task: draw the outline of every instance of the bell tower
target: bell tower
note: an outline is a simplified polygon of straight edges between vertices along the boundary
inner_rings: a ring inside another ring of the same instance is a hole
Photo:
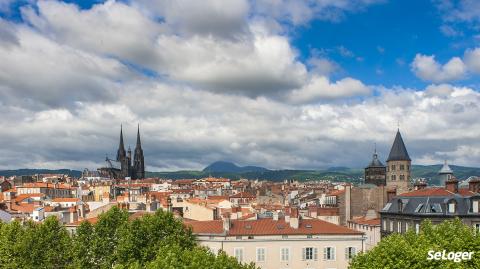
[[[410,185],[411,173],[411,160],[408,153],[405,145],[403,139],[399,130],[398,129],[389,155],[387,161],[387,174],[386,179],[387,187],[389,187],[397,189],[397,193],[401,193],[407,191]]]

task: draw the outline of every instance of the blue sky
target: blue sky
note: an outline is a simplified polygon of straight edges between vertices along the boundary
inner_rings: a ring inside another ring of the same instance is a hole
[[[375,142],[382,161],[387,156],[399,122],[406,145],[415,164],[436,164],[448,159],[452,164],[480,166],[480,123],[478,119],[480,109],[480,2],[472,0],[393,1],[377,0],[138,0],[121,1],[0,0],[0,141],[0,169],[21,167],[94,169],[100,165],[106,153],[115,157],[119,127],[123,123],[127,146],[135,136],[137,122],[141,127],[148,171],[200,169],[212,162],[220,160],[232,161],[242,165],[259,165],[274,169],[311,169],[335,166],[361,167],[369,163]]]

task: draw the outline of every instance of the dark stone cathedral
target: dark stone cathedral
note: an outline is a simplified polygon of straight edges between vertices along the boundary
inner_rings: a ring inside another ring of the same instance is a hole
[[[130,146],[126,152],[123,137],[123,128],[121,127],[120,133],[120,137],[119,146],[117,152],[116,160],[112,160],[107,157],[106,160],[106,167],[98,169],[105,176],[115,179],[124,179],[128,177],[132,179],[141,179],[145,178],[145,167],[143,150],[141,144],[140,131],[138,126],[137,134],[137,138],[136,145],[132,159],[132,152]]]

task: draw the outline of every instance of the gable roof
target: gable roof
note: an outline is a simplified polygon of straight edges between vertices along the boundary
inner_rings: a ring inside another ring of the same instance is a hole
[[[398,130],[393,144],[388,157],[387,162],[390,161],[395,161],[402,160],[411,161],[403,140],[399,130]]]

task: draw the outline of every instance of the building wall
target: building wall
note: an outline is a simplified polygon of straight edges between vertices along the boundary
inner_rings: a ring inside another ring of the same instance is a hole
[[[350,222],[348,226],[349,228],[365,233],[365,237],[366,237],[364,245],[366,251],[370,250],[378,244],[381,238],[381,226],[375,225],[367,225]]]
[[[411,178],[411,161],[388,161],[387,164],[387,187],[395,187],[398,189],[397,193],[401,193],[408,190],[410,178]]]
[[[386,187],[381,186],[379,187],[366,188],[360,187],[352,187],[350,194],[350,202],[351,203],[347,204],[348,199],[345,199],[346,192],[338,196],[337,200],[338,202],[339,209],[340,225],[347,225],[347,221],[349,220],[354,217],[363,216],[366,214],[369,209],[373,209],[378,212],[384,207],[387,202],[387,198]],[[346,212],[349,210],[351,218],[349,219],[348,220]]]
[[[243,262],[247,263],[254,262],[259,267],[263,269],[267,269],[290,268],[294,269],[313,268],[329,268],[344,269],[348,268],[349,261],[346,257],[346,247],[355,247],[357,254],[364,249],[362,236],[344,236],[340,235],[330,236],[314,236],[310,239],[304,236],[291,236],[287,239],[284,239],[280,236],[257,236],[250,240],[246,236],[241,239],[236,239],[236,237],[221,237],[209,238],[209,236],[199,236],[197,237],[201,245],[209,247],[214,253],[221,249],[229,255],[235,256],[235,248],[243,249]],[[302,252],[304,247],[312,247],[317,248],[318,260],[306,261],[302,259]],[[324,247],[333,247],[335,250],[335,259],[330,261],[324,260]],[[257,262],[257,248],[265,248],[265,262]],[[289,262],[281,262],[281,248],[289,248]]]

